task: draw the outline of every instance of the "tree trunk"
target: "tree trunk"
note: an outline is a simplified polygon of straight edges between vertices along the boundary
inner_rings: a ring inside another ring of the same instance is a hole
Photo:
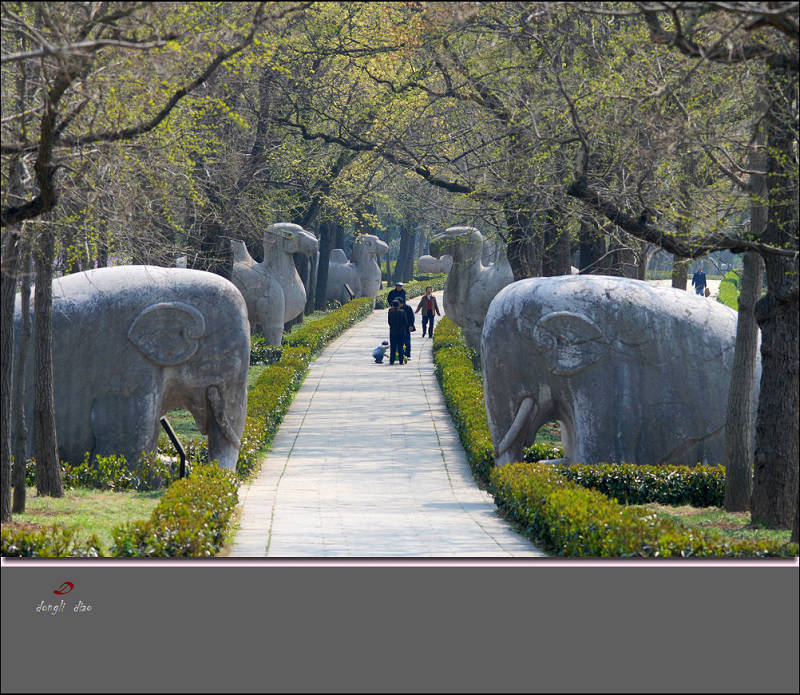
[[[755,320],[754,307],[761,294],[761,278],[763,271],[763,262],[760,256],[752,251],[744,254],[744,270],[741,282],[735,351],[732,369],[727,411],[725,440],[726,456],[726,485],[724,506],[727,511],[745,511],[749,509],[752,490],[753,433],[754,429],[753,391],[757,353],[758,327]]]
[[[796,512],[798,492],[798,411],[798,309],[798,265],[796,261],[782,257],[769,256],[764,259],[767,273],[767,295],[756,304],[756,318],[761,329],[762,372],[756,429],[756,438],[751,516],[753,523],[759,523],[771,528],[791,528]]]
[[[672,277],[672,287],[686,291],[688,279],[688,268],[691,262],[691,259],[685,259],[673,254]]]
[[[28,457],[27,446],[27,430],[25,405],[27,356],[30,349],[32,330],[32,324],[30,308],[31,283],[32,275],[30,245],[21,239],[19,255],[18,275],[22,277],[21,298],[21,335],[17,336],[18,350],[14,370],[12,403],[14,464],[12,472],[13,493],[12,514],[25,512],[26,496],[26,466]]]
[[[581,221],[579,233],[579,269],[581,273],[594,274],[598,274],[601,269],[601,262],[606,253],[606,237],[599,230],[592,220],[584,217]]]
[[[335,244],[333,248],[339,248],[345,251],[345,232],[344,227],[340,224],[335,225]]]
[[[417,247],[417,232],[412,230],[409,234],[409,238],[408,251],[402,273],[401,278],[403,282],[408,282],[413,279],[414,271],[415,251]]]
[[[798,498],[799,440],[798,325],[799,295],[797,255],[792,258],[770,254],[764,256],[767,279],[767,295],[756,304],[756,318],[761,329],[762,374],[757,419],[751,521],[772,528],[791,528],[796,522]],[[767,144],[767,186],[769,210],[763,241],[775,247],[796,248],[798,229],[795,183],[793,116],[786,107],[796,99],[796,80],[784,66],[770,64],[770,92],[773,98],[763,120]]]
[[[316,299],[316,293],[319,255],[318,253],[308,259],[309,271],[309,278],[307,286],[306,284],[307,296],[307,300],[304,312],[306,316],[313,313],[315,309]]]
[[[0,310],[3,318],[0,324],[0,464],[0,493],[1,497],[0,518],[3,522],[11,521],[11,471],[12,465],[11,452],[11,428],[12,382],[14,343],[14,302],[17,274],[18,241],[17,228],[9,226],[2,231],[2,258],[0,264]]]
[[[332,246],[333,235],[330,222],[323,222],[320,226],[319,254],[317,276],[316,281],[315,304],[316,309],[320,310],[324,310],[326,306],[326,295],[330,253]]]
[[[406,267],[408,257],[412,252],[412,247],[410,243],[411,234],[405,228],[401,227],[400,232],[401,237],[398,258],[396,262],[392,279],[392,282],[395,283],[399,281],[403,281],[403,274]]]
[[[507,258],[512,269],[513,276],[515,281],[532,277],[540,277],[542,273],[542,248],[541,240],[536,238],[532,233],[530,216],[520,208],[506,212],[508,239],[506,250]]]
[[[558,210],[552,208],[546,212],[544,222],[544,235],[542,259],[542,276],[570,275],[571,271],[570,244],[570,235],[568,229],[562,224],[563,220]]]
[[[64,494],[61,476],[57,445],[52,350],[52,277],[55,241],[52,232],[45,232],[40,236],[35,255],[36,283],[34,298],[34,435],[38,494],[61,498]]]

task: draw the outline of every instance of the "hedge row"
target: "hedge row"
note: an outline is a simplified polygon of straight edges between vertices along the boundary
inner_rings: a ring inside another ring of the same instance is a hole
[[[131,523],[114,530],[112,554],[122,557],[205,557],[218,553],[231,514],[237,502],[237,476],[214,465],[206,465],[207,449],[206,445],[187,453],[187,464],[193,464],[192,476],[172,483],[149,520]],[[244,478],[254,469],[260,452],[272,439],[307,371],[314,354],[328,342],[372,312],[372,302],[369,298],[354,300],[325,317],[294,331],[282,350],[280,359],[263,370],[248,395],[248,408],[237,468],[238,479]],[[3,555],[30,556],[52,556],[99,555],[98,544],[95,538],[82,544],[61,527],[35,533],[2,529]],[[122,472],[119,457],[104,458],[100,473],[93,474],[86,465],[67,472],[82,483],[93,475],[99,480],[130,480],[132,474]],[[152,461],[150,475],[162,472]],[[117,482],[116,489],[124,487]]]
[[[461,329],[445,316],[439,322],[435,329],[432,347],[436,374],[450,412],[464,448],[470,465],[479,480],[486,483],[490,471],[494,464],[493,449],[483,398],[483,388],[481,380],[474,370],[470,352],[463,340]]]
[[[441,275],[429,280],[414,281],[403,284],[407,299],[415,298],[424,294],[426,287],[431,286],[434,292],[443,290],[446,282],[447,275]],[[376,309],[385,309],[388,305],[388,294],[394,289],[394,285],[390,285],[386,289],[379,291],[376,297],[375,306]]]
[[[73,531],[62,526],[54,525],[39,531],[31,531],[24,528],[3,528],[0,546],[0,554],[4,557],[98,557],[102,556],[99,539],[93,534],[87,541],[78,541]]]
[[[211,557],[221,548],[230,517],[238,501],[238,481],[234,473],[213,465],[201,465],[195,467],[191,477],[176,481],[168,489],[148,520],[132,522],[116,528],[112,533],[114,541],[110,554],[117,557]]]
[[[740,291],[740,277],[735,271],[729,271],[723,278],[720,283],[719,293],[717,301],[737,311],[738,311],[738,298]]]
[[[490,490],[497,504],[506,515],[521,525],[536,542],[548,551],[558,555],[576,557],[795,557],[798,552],[798,545],[748,539],[732,541],[712,532],[693,529],[642,508],[623,506],[596,490],[587,489],[563,476],[557,466],[545,464],[518,463],[495,468],[490,473]]]
[[[723,466],[657,466],[626,464],[598,464],[594,465],[562,465],[557,467],[560,474],[584,487],[594,489],[624,504],[645,504],[651,502],[674,505],[689,505],[697,507],[724,506],[725,470]]]

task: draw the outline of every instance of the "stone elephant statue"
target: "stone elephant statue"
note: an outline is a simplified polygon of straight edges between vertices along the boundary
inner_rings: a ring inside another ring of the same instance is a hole
[[[435,235],[431,241],[432,252],[449,255],[454,259],[444,287],[443,302],[446,315],[463,330],[465,341],[473,348],[479,348],[484,317],[491,301],[500,290],[513,281],[513,273],[503,249],[499,248],[496,262],[488,267],[481,262],[484,238],[480,231],[471,227],[450,227],[442,233]]]
[[[348,262],[344,251],[340,249],[331,250],[328,267],[328,273],[326,289],[326,300],[337,300],[343,303],[351,298],[344,287],[345,282],[354,293],[354,297],[370,297],[374,299],[381,287],[381,270],[377,260],[379,256],[388,253],[388,245],[376,236],[369,234],[362,234],[354,240],[351,258]]]
[[[287,223],[278,223],[270,226],[263,235],[264,259],[260,264],[251,257],[244,243],[239,240],[231,240],[234,259],[231,280],[241,292],[246,302],[250,326],[254,333],[259,326],[264,337],[269,344],[280,345],[285,323],[297,317],[304,311],[307,297],[306,289],[294,264],[293,254],[299,253],[315,260],[318,249],[318,241],[315,236],[298,225]]]
[[[671,288],[654,286],[638,280],[587,275],[527,279],[515,282],[498,293],[489,307],[482,332],[481,353],[486,409],[498,465],[521,460],[524,447],[532,443],[539,428],[551,419],[560,421],[565,455],[570,463],[624,462],[642,464],[724,464],[724,434],[737,322],[737,313],[720,304]],[[751,393],[755,402],[760,374],[760,362]]]
[[[131,464],[144,452],[156,449],[160,417],[175,407],[190,410],[201,432],[208,435],[209,459],[230,470],[236,467],[246,413],[250,342],[245,301],[234,285],[218,275],[197,270],[143,266],[115,266],[68,275],[53,281],[53,359],[56,427],[60,458],[72,464],[81,464],[87,451],[93,456],[124,455]],[[28,429],[28,455],[32,455],[33,427],[33,385],[28,378],[25,407]],[[18,296],[14,317],[19,327],[21,308]],[[26,374],[32,378],[32,349]]]
[[[449,254],[445,254],[438,258],[430,255],[425,255],[418,257],[417,266],[421,273],[437,274],[449,272],[453,264],[453,259]]]

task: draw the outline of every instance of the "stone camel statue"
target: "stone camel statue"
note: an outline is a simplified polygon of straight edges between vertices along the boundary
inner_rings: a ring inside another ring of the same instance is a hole
[[[503,249],[499,249],[497,261],[488,267],[481,262],[484,239],[480,231],[472,227],[451,227],[431,239],[432,249],[438,253],[451,255],[454,260],[444,287],[443,301],[445,312],[450,319],[462,328],[466,343],[477,350],[480,346],[481,331],[488,307],[495,295],[504,287],[514,281],[513,274]]]
[[[318,241],[315,236],[298,225],[287,223],[278,223],[270,226],[263,235],[264,259],[260,264],[251,257],[244,243],[239,240],[231,240],[234,258],[231,280],[241,292],[246,302],[251,331],[258,327],[269,344],[280,345],[284,324],[302,313],[306,303],[306,290],[294,264],[293,254],[298,253],[314,258],[318,250]]]
[[[376,236],[369,234],[361,234],[353,243],[352,258],[348,262],[343,249],[333,249],[330,254],[326,292],[326,300],[337,300],[343,303],[351,298],[344,287],[345,283],[349,285],[355,297],[370,297],[374,299],[380,289],[381,283],[381,270],[378,264],[377,257],[388,252],[388,245]]]

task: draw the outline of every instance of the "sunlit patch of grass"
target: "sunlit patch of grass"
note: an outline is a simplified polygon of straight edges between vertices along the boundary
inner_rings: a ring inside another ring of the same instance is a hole
[[[690,526],[712,531],[730,539],[743,539],[774,540],[786,543],[790,540],[791,530],[775,530],[752,526],[750,512],[728,512],[719,507],[693,507],[689,505],[677,506],[671,506],[658,503],[649,503],[641,506],[655,511],[662,515]]]
[[[103,491],[81,488],[67,490],[62,498],[43,497],[37,496],[35,487],[29,487],[26,493],[26,513],[14,514],[13,519],[15,523],[49,526],[55,524],[62,524],[66,527],[74,530],[78,538],[85,539],[95,533],[100,541],[104,556],[108,555],[108,551],[113,541],[111,531],[117,526],[130,521],[147,519],[164,493],[164,489],[153,491],[137,492],[129,491],[119,492]]]

